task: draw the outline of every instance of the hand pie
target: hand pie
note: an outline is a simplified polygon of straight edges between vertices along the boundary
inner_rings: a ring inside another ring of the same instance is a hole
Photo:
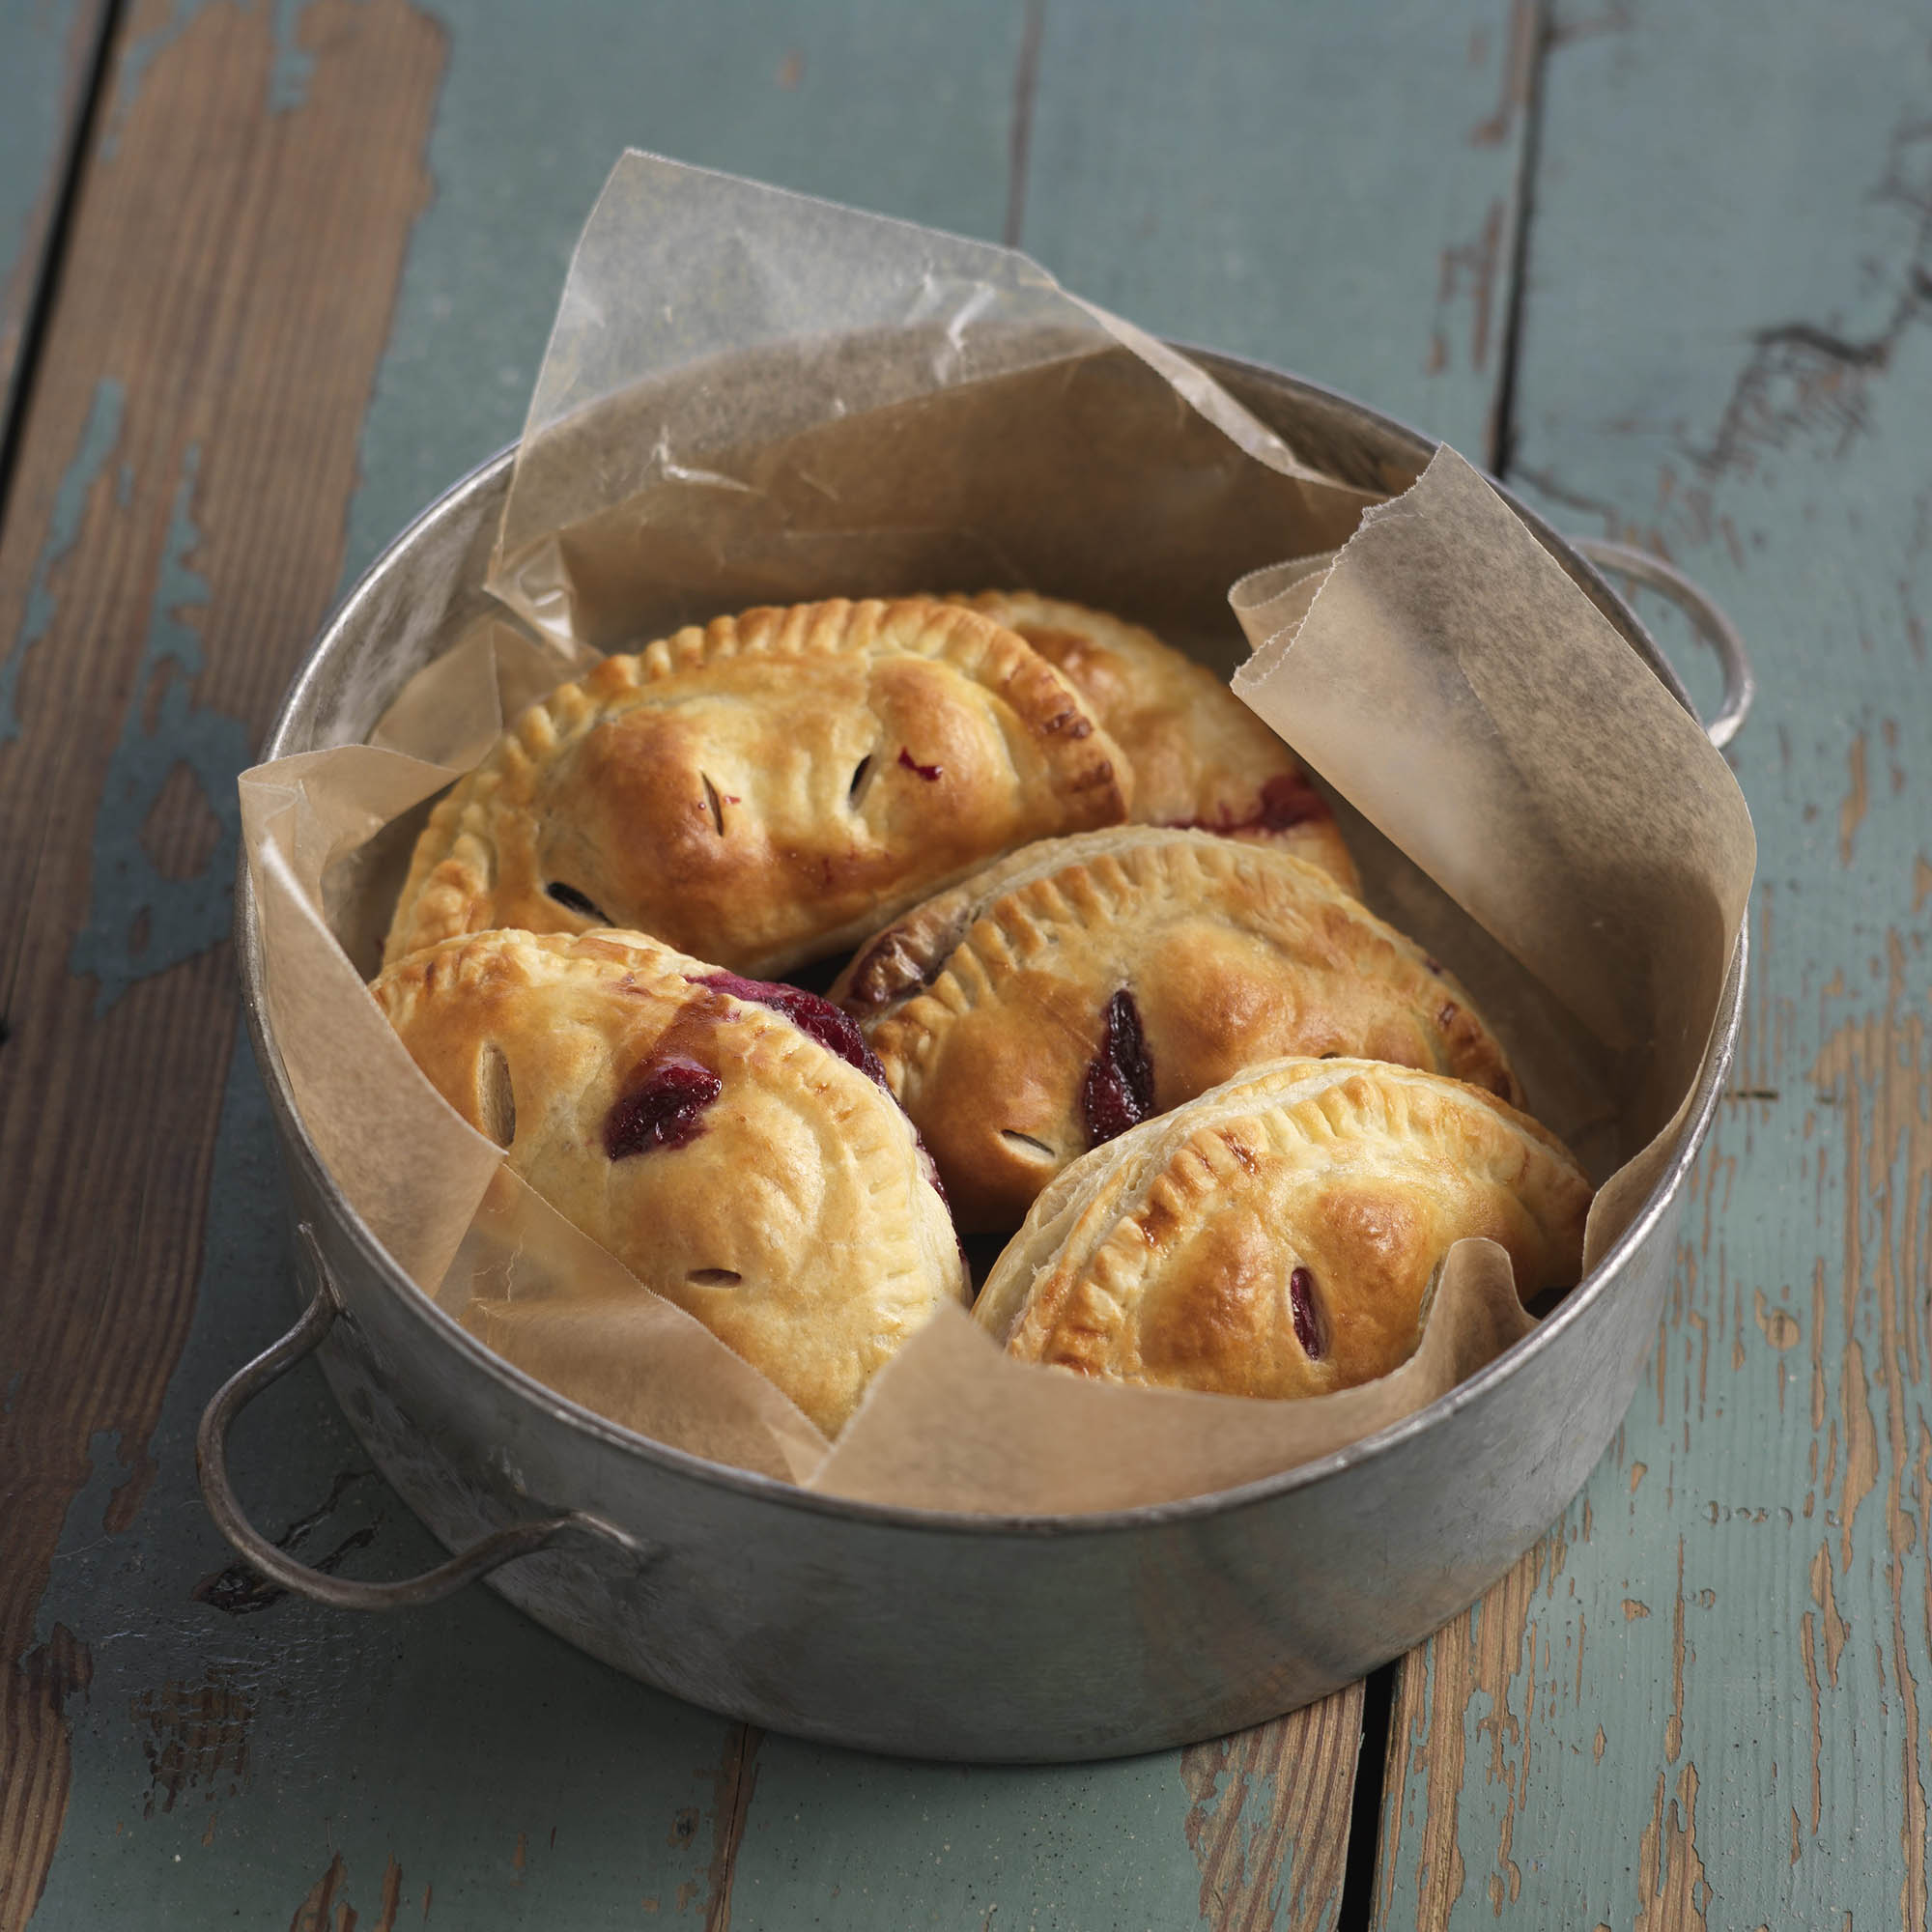
[[[957,600],[1022,636],[1072,684],[1124,754],[1134,778],[1133,821],[1196,828],[1281,846],[1327,871],[1350,892],[1359,892],[1359,878],[1326,802],[1283,741],[1211,672],[1141,627],[1086,607],[1027,592],[991,592]]]
[[[986,1281],[974,1317],[1015,1356],[1105,1379],[1256,1397],[1310,1397],[1366,1382],[1397,1369],[1416,1348],[1438,1269],[1458,1238],[1487,1236],[1508,1251],[1521,1298],[1577,1280],[1591,1186],[1560,1142],[1502,1101],[1466,1085],[1371,1061],[1286,1060],[1231,1082],[1086,1155],[1044,1192]]]
[[[1521,1095],[1501,1049],[1461,988],[1433,959],[1289,851],[1183,830],[1124,826],[1026,847],[900,919],[863,949],[830,991],[862,1024],[891,1084],[934,1153],[962,1228],[1013,1228],[1049,1179],[1079,1153],[1259,1063],[1289,1055],[1340,1055],[1392,1061],[1476,1083],[1514,1102]]]
[[[852,943],[895,912],[1020,842],[1122,820],[1132,782],[1121,753],[1061,675],[1017,637],[979,614],[925,599],[764,608],[683,631],[633,656],[614,656],[529,710],[437,808],[419,840],[385,947],[385,964],[454,934],[508,925],[540,932],[632,926],[732,969],[767,976]]]
[[[852,1022],[816,996],[720,972],[637,934],[543,935],[504,929],[446,941],[384,971],[372,989],[418,1066],[466,1120],[503,1146],[511,1168],[651,1289],[683,1308],[783,1390],[830,1436],[849,1418],[868,1379],[943,1300],[965,1297],[965,1269],[944,1202],[911,1124],[885,1090]]]

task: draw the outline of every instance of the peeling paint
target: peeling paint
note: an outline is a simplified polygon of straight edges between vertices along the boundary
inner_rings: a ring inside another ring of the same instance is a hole
[[[1438,313],[1437,337],[1445,327],[1439,317],[1466,295],[1469,305],[1468,341],[1469,366],[1478,372],[1487,368],[1496,303],[1497,279],[1503,268],[1502,248],[1505,225],[1505,205],[1499,197],[1492,200],[1475,239],[1442,248],[1436,297]]]
[[[1761,1289],[1753,1289],[1753,1317],[1767,1343],[1776,1350],[1784,1351],[1796,1346],[1804,1333],[1798,1319],[1784,1309],[1771,1307]]]
[[[100,141],[104,158],[116,156],[128,116],[152,68],[179,41],[211,0],[175,0],[161,24],[130,38],[119,60],[119,87]],[[305,44],[299,23],[308,0],[268,0],[272,26],[274,53],[269,76],[267,105],[271,114],[289,113],[304,104],[315,65],[314,51]],[[242,5],[262,5],[264,0],[242,0]]]
[[[1927,123],[1908,113],[1891,136],[1881,180],[1869,198],[1895,203],[1911,214],[1909,251],[1901,262],[1888,266],[1887,278],[1894,292],[1889,312],[1877,332],[1856,340],[1807,318],[1767,325],[1754,331],[1752,353],[1739,373],[1711,443],[1688,452],[1707,476],[1732,470],[1749,475],[1774,455],[1802,440],[1815,444],[1833,462],[1841,461],[1871,424],[1870,384],[1890,368],[1906,331],[1932,315],[1932,205],[1923,183]]]
[[[185,1795],[198,1794],[212,1800],[238,1797],[247,1776],[250,1732],[258,1708],[255,1696],[237,1683],[233,1671],[213,1666],[198,1685],[171,1682],[138,1695],[130,1704],[129,1717],[147,1762],[151,1786],[143,1802],[144,1817],[172,1811]]]
[[[1506,143],[1514,130],[1517,117],[1528,104],[1543,28],[1542,9],[1535,0],[1511,0],[1509,27],[1504,44],[1504,64],[1499,82],[1499,97],[1495,109],[1469,133],[1472,146],[1491,147]],[[1471,43],[1471,63],[1478,66],[1487,50],[1487,34]]]
[[[1821,1543],[1810,1569],[1809,1581],[1812,1598],[1821,1614],[1821,1628],[1824,1635],[1827,1677],[1832,1688],[1837,1689],[1839,1661],[1850,1630],[1837,1610],[1828,1544]]]
[[[1191,1802],[1184,1827],[1185,1839],[1201,1869],[1200,1918],[1211,1925],[1247,1922],[1251,1918],[1271,1925],[1281,1919],[1293,1848],[1287,1833],[1270,1829],[1270,1787],[1264,1762],[1266,1727],[1187,1747],[1181,1754],[1180,1776]]]
[[[104,377],[96,384],[91,410],[56,495],[46,537],[28,586],[22,618],[7,659],[0,661],[0,747],[20,735],[16,687],[28,653],[48,635],[58,611],[55,577],[74,550],[94,489],[112,458],[120,440],[126,398],[123,384]]]
[[[296,1908],[290,1922],[290,1932],[353,1932],[353,1914],[349,1926],[339,1924],[334,1912],[337,1893],[347,1874],[342,1854],[336,1853]]]
[[[1690,1932],[1708,1925],[1707,1915],[1713,1894],[1695,1843],[1698,1780],[1695,1766],[1686,1763],[1666,1811],[1665,1774],[1658,1773],[1654,1809],[1640,1842],[1638,1909],[1632,1932]]]
[[[221,943],[229,933],[241,818],[233,779],[250,761],[249,730],[241,721],[194,702],[190,685],[203,668],[203,647],[192,614],[207,609],[211,587],[190,562],[201,541],[191,514],[200,451],[191,444],[185,457],[146,644],[136,670],[134,688],[147,701],[129,706],[118,743],[110,753],[96,824],[89,916],[71,949],[71,971],[97,980],[96,1013],[106,1011],[131,985]],[[213,838],[200,838],[200,865],[190,868],[187,855],[158,865],[154,851],[184,830],[193,838],[194,818],[171,827],[157,810],[167,796],[184,797],[183,772],[191,780],[185,802],[213,822]]]

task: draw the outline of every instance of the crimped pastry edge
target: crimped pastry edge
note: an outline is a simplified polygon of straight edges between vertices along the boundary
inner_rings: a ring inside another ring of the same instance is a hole
[[[1068,1259],[1075,1272],[1087,1267],[1114,1228],[1145,1205],[1146,1195],[1189,1140],[1264,1107],[1277,1111],[1297,1107],[1366,1074],[1376,1081],[1462,1096],[1583,1178],[1581,1169],[1564,1143],[1533,1118],[1479,1088],[1450,1078],[1371,1060],[1290,1058],[1253,1068],[1165,1114],[1154,1117],[1074,1160],[1037,1196],[1025,1223],[992,1266],[973,1309],[975,1321],[1007,1347],[1044,1270]]]
[[[492,822],[497,809],[529,807],[541,765],[632,695],[724,660],[748,656],[902,655],[945,660],[1002,696],[1031,732],[1055,746],[1085,745],[1093,778],[1067,785],[1069,792],[1111,781],[1123,817],[1131,808],[1132,767],[1074,686],[1022,638],[979,611],[930,596],[891,599],[831,599],[792,606],[760,606],[682,629],[633,653],[613,654],[527,707],[506,729],[491,752],[439,802],[420,835],[385,937],[384,966],[465,931],[500,929],[470,924],[481,900],[496,888]],[[822,951],[831,952],[861,937],[878,916],[874,913],[823,936]],[[779,959],[748,961],[750,970],[778,969]],[[981,674],[990,656],[994,674]]]

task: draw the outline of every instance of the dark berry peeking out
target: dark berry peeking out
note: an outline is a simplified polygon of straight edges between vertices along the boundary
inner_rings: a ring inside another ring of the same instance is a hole
[[[645,1064],[608,1112],[604,1127],[604,1147],[612,1162],[650,1151],[683,1147],[703,1132],[702,1113],[722,1093],[723,1082],[718,1074],[689,1059],[674,1057]]]
[[[1102,1045],[1084,1077],[1081,1094],[1082,1113],[1092,1147],[1111,1140],[1147,1118],[1152,1110],[1153,1076],[1138,1009],[1131,993],[1123,987],[1113,996],[1105,1010]]]

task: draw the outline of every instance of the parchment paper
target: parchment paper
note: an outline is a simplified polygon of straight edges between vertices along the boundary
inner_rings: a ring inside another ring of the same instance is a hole
[[[240,782],[243,834],[258,908],[270,1026],[303,1121],[325,1162],[372,1234],[421,1290],[505,1357],[574,1401],[672,1445],[767,1474],[798,1480],[823,1460],[825,1440],[789,1400],[683,1311],[645,1291],[614,1257],[561,1217],[504,1165],[497,1146],[469,1127],[423,1077],[384,1016],[324,911],[325,897],[339,897],[338,921],[381,932],[393,886],[372,921],[365,892],[326,893],[327,873],[354,858],[379,827],[407,816],[459,774],[384,748],[355,746],[291,756],[242,773]],[[479,676],[497,674],[469,639],[458,651]],[[633,1373],[613,1378],[612,1351]],[[459,708],[470,713],[482,701],[472,691]]]
[[[598,649],[767,598],[1027,584],[1147,620],[1224,669],[1240,656],[1223,596],[1245,574],[1236,608],[1256,653],[1236,686],[1331,784],[1374,904],[1459,972],[1512,1051],[1535,1110],[1607,1181],[1590,1234],[1600,1253],[1672,1144],[1747,894],[1752,848],[1742,798],[1704,737],[1483,480],[1445,450],[1412,491],[1363,518],[1373,489],[1325,478],[1172,353],[1065,296],[1024,258],[632,155],[618,165],[575,263],[505,515],[493,582],[539,639],[505,622],[472,624],[372,722],[372,745],[291,757],[243,776],[244,828],[261,912],[271,1023],[306,1122],[352,1203],[421,1289],[509,1360],[619,1424],[723,1461],[843,1493],[929,1507],[1019,1512],[1105,1509],[1222,1488],[1326,1452],[1416,1409],[1526,1332],[1500,1249],[1465,1241],[1451,1252],[1417,1355],[1382,1382],[1315,1402],[1273,1404],[1100,1385],[1009,1361],[963,1317],[935,1320],[882,1374],[832,1451],[774,1387],[547,1208],[423,1082],[364,988],[426,801],[486,748],[510,709]]]
[[[1629,1221],[1674,1132],[1708,1042],[1755,867],[1754,834],[1735,778],[1695,723],[1477,471],[1445,446],[1411,492],[1368,512],[1351,543],[1320,574],[1260,574],[1230,593],[1256,652],[1233,682],[1238,694],[1569,1008],[1615,1061],[1620,1160],[1652,1153],[1637,1176],[1612,1177],[1593,1209],[1589,1257],[1600,1256]]]
[[[613,168],[575,256],[518,455],[490,582],[508,605],[552,639],[610,650],[748,603],[1002,582],[1128,588],[1137,611],[1158,625],[1217,627],[1226,583],[1284,553],[1339,545],[1381,490],[1380,479],[1324,475],[1173,350],[1065,292],[1024,255],[632,152]],[[1137,482],[1145,440],[1160,440],[1170,480],[1156,493]]]

